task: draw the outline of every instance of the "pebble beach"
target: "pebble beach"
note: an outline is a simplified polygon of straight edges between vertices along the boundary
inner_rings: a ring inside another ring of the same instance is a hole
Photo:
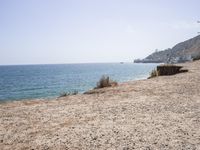
[[[132,149],[151,150],[158,149],[173,150],[183,149],[200,150],[200,70],[200,61],[181,64],[184,68],[190,70],[186,73],[182,73],[171,76],[160,76],[155,78],[121,83],[115,87],[110,87],[96,90],[93,94],[80,94],[48,100],[39,100],[41,99],[6,102],[0,104],[0,149],[3,150],[13,149],[18,150],[27,149],[52,150],[56,149],[73,150],[92,150],[96,149],[105,150],[125,150]]]

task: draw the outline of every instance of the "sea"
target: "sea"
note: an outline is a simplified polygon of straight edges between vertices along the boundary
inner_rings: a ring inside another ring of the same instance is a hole
[[[0,66],[0,102],[7,101],[19,100],[30,99],[49,99],[59,97],[62,93],[66,92],[70,92],[77,91],[81,93],[94,88],[99,80],[103,75],[109,76],[113,80],[119,82],[131,81],[135,80],[144,79],[148,77],[150,72],[158,65],[156,64],[146,64],[124,63],[89,63],[87,64],[59,64],[37,65],[20,65]]]

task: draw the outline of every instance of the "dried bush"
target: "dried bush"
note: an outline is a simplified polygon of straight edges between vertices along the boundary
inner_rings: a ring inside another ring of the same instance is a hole
[[[119,84],[115,81],[110,80],[109,76],[102,76],[99,81],[98,83],[97,81],[97,86],[94,88],[97,89],[107,87],[116,86]]]
[[[195,57],[194,56],[193,61],[195,61],[200,60],[200,55],[199,55]]]
[[[64,97],[72,95],[77,95],[78,93],[78,91],[77,90],[73,90],[75,91],[65,92],[61,93],[59,97]]]
[[[160,75],[159,72],[160,71],[158,71],[155,69],[151,71],[149,79],[150,78],[156,77]]]

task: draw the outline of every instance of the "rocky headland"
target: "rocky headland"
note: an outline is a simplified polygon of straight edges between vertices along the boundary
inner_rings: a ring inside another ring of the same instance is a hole
[[[179,43],[172,48],[169,48],[165,50],[157,51],[156,51],[150,55],[143,59],[138,59],[133,62],[138,63],[181,63],[194,60],[196,59],[200,59],[200,35],[195,37],[180,43]]]

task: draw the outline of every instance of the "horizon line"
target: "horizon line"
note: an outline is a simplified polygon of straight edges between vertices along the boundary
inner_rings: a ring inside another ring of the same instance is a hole
[[[31,65],[29,66],[34,65],[63,65],[67,64],[65,65],[70,64],[100,64],[115,63],[134,63],[134,61],[116,61],[114,62],[83,62],[73,63],[75,62],[69,63],[32,63],[28,64],[30,63],[24,64],[0,64],[0,66],[28,66]]]

